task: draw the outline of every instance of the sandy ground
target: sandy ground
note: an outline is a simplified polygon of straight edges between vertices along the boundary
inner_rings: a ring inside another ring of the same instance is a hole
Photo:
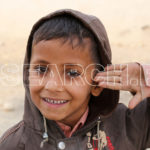
[[[55,10],[65,8],[70,8],[79,10],[89,14],[95,15],[101,19],[105,26],[107,30],[111,45],[113,54],[113,63],[120,63],[133,62],[137,61],[143,63],[150,63],[150,0],[136,0],[132,1],[128,0],[92,0],[94,1],[78,0],[75,1],[71,0],[55,0],[55,2],[51,0],[16,0],[12,1],[6,0],[0,0],[0,16],[1,20],[0,37],[0,135],[7,129],[22,118],[23,113],[24,97],[24,90],[22,82],[22,65],[24,57],[26,44],[29,33],[33,24],[41,17]],[[120,101],[127,104],[131,97],[131,95],[127,92],[122,92]],[[14,68],[15,72],[12,73],[10,68]],[[2,67],[6,65],[9,67]],[[8,79],[13,79],[11,81]]]

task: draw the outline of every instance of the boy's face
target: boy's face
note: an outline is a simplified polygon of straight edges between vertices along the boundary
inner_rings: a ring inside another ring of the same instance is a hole
[[[45,117],[51,120],[59,121],[68,125],[73,126],[80,118],[87,108],[91,94],[99,95],[101,90],[99,87],[98,91],[95,86],[91,86],[92,82],[92,72],[95,66],[90,64],[94,63],[92,59],[90,50],[91,42],[89,39],[84,39],[84,45],[77,46],[72,49],[72,45],[68,42],[63,43],[62,39],[54,39],[46,41],[41,41],[35,45],[33,45],[31,59],[30,64],[29,83],[30,92],[32,100],[36,106]],[[77,40],[73,40],[73,44],[76,44]]]

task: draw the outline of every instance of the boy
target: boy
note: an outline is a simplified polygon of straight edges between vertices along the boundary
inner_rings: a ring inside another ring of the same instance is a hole
[[[150,99],[145,100],[132,110],[127,109],[123,104],[118,104],[119,96],[119,92],[115,90],[104,89],[94,82],[94,78],[97,72],[103,71],[104,67],[111,63],[111,52],[106,32],[103,25],[96,17],[87,15],[73,10],[60,10],[41,19],[34,25],[28,40],[27,49],[24,64],[24,74],[23,78],[25,89],[25,110],[23,120],[8,131],[4,135],[1,139],[0,150],[41,150],[39,149],[48,150],[46,149],[55,150],[57,149],[62,150],[111,150],[115,149],[122,150],[140,150],[150,146],[150,134],[148,133],[150,126],[149,121]]]

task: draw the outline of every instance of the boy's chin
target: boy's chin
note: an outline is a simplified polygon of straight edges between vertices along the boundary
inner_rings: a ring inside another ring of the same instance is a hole
[[[53,115],[48,115],[42,114],[46,119],[51,120],[58,122],[62,122],[64,118],[63,116],[59,116],[59,117],[56,115],[57,116]]]

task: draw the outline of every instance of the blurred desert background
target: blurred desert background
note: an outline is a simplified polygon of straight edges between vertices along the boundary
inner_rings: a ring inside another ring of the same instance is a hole
[[[106,0],[60,0],[12,0],[14,1],[6,0],[0,0],[0,137],[5,130],[16,123],[21,119],[23,115],[24,95],[24,89],[22,81],[22,67],[26,46],[28,36],[33,24],[40,18],[55,10],[59,9],[68,8],[74,9],[90,14],[94,15],[101,19],[106,28],[109,37],[113,55],[113,63],[124,63],[131,62],[150,63],[150,0]],[[127,92],[121,92],[121,96],[120,101],[127,104],[131,97],[131,95]]]

